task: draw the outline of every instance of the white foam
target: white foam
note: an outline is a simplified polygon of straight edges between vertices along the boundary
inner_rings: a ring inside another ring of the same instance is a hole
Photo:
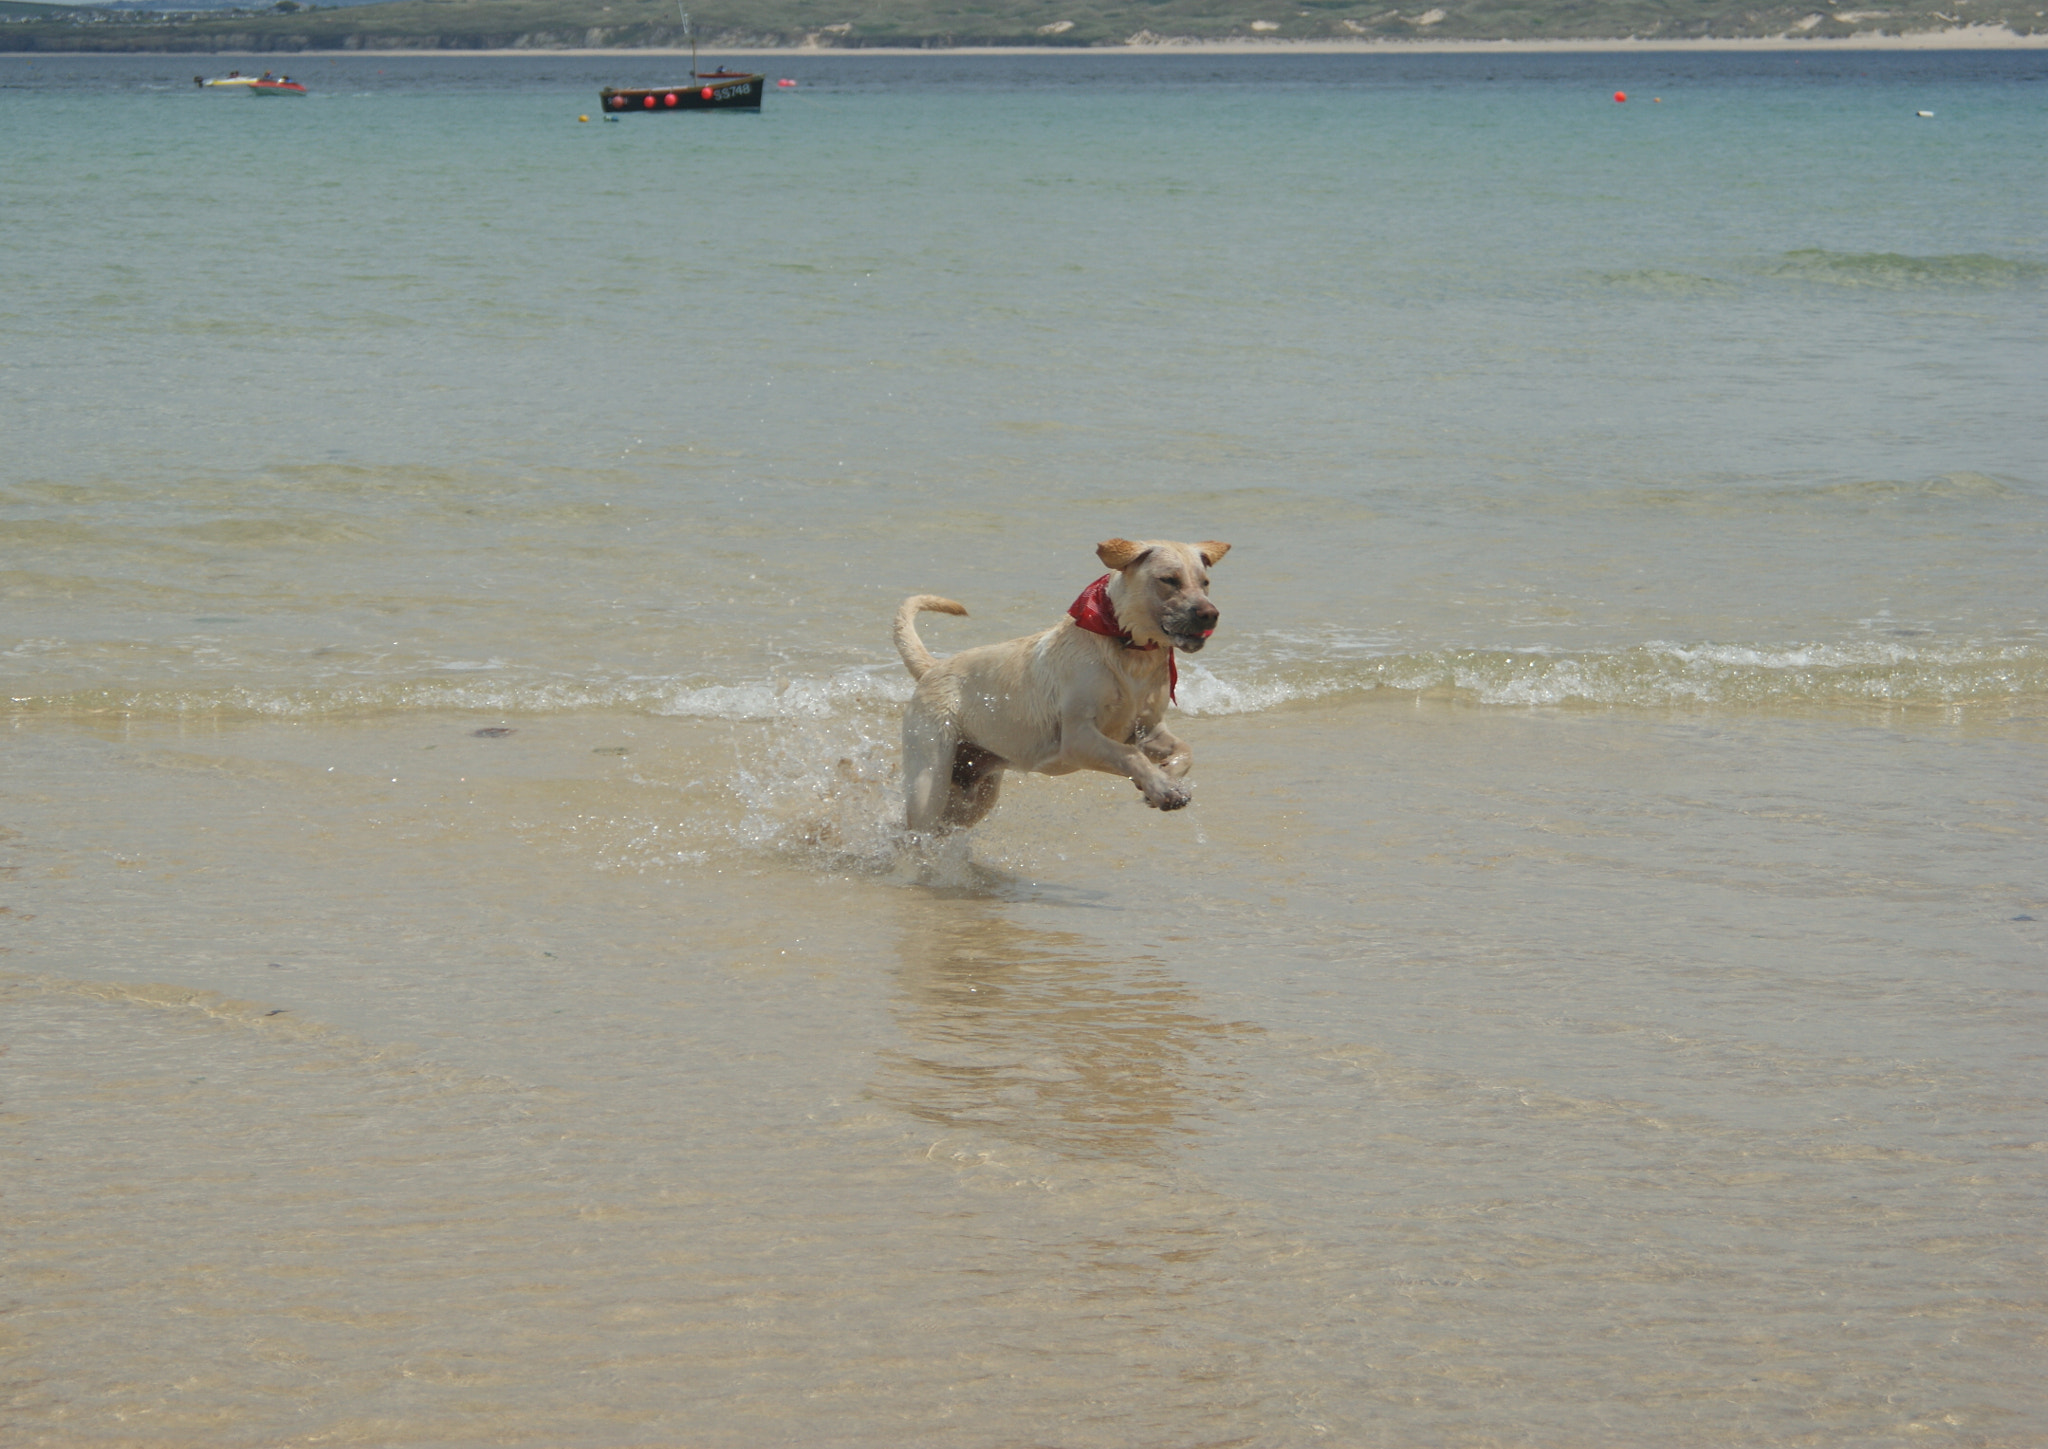
[[[1307,686],[1276,681],[1251,682],[1226,678],[1218,675],[1205,666],[1189,663],[1182,668],[1176,693],[1178,710],[1189,715],[1227,715],[1262,712],[1293,700],[1315,697],[1342,686]]]
[[[1222,671],[1192,660],[1182,664],[1177,705],[1188,716],[1253,715],[1300,701],[1383,690],[1407,693],[1450,691],[1477,704],[1522,708],[1577,703],[1647,707],[1867,700],[1943,704],[1976,699],[2048,696],[2048,649],[2037,643],[1872,639],[1831,642],[1734,643],[1655,640],[1614,650],[1572,651],[1542,645],[1517,648],[1361,651],[1310,659],[1280,651]],[[662,717],[843,727],[892,737],[913,684],[895,665],[867,664],[822,674],[717,682],[689,681],[672,676],[552,677],[494,658],[433,664],[424,675],[353,668],[295,689],[219,683],[241,670],[206,659],[204,679],[124,694],[93,687],[9,694],[7,703],[24,710],[111,709],[139,715],[239,714],[302,719],[371,712],[478,711],[535,715],[597,710],[642,711]]]
[[[1833,644],[1807,643],[1775,645],[1653,642],[1608,654],[1554,657],[1517,651],[1454,656],[1449,672],[1453,683],[1483,704],[1522,706],[1579,703],[1639,705],[1763,703],[1769,701],[1883,701],[1940,703],[2041,690],[2048,677],[2040,651],[2010,646],[1953,645],[1922,648],[1896,642],[1875,640]]]
[[[654,712],[660,715],[737,720],[824,719],[852,710],[899,706],[910,698],[911,681],[898,670],[887,671],[878,666],[848,670],[825,678],[805,677],[727,685],[678,687],[662,692]]]
[[[1714,666],[1772,670],[1859,668],[1873,666],[1893,666],[1922,662],[1928,653],[1901,644],[1872,641],[1856,645],[1803,644],[1769,648],[1751,646],[1705,644],[1690,646],[1652,641],[1642,647],[1648,653],[1665,655],[1689,666]],[[1963,655],[1947,650],[1949,657],[1938,662],[1958,662]]]

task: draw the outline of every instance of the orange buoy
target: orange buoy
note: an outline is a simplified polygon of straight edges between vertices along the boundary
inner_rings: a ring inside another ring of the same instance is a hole
[[[1614,99],[1616,103],[1625,103],[1627,99],[1626,92],[1617,90],[1614,94]]]

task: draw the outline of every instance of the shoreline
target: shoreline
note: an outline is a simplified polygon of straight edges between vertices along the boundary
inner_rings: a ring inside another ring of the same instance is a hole
[[[1384,54],[1593,54],[1812,51],[2048,50],[2048,32],[2023,35],[2002,26],[1977,25],[1902,34],[1871,32],[1836,39],[1793,36],[1681,39],[1638,38],[1551,40],[1286,40],[1238,39],[1217,41],[1161,39],[1135,44],[1087,46],[842,47],[838,46],[698,47],[708,56],[741,57],[934,57]],[[12,58],[43,58],[105,56],[373,56],[383,59],[409,57],[576,57],[689,56],[690,47],[508,47],[483,49],[397,47],[284,51],[66,51],[4,52]]]
[[[728,55],[788,56],[838,54],[988,56],[1016,55],[1303,54],[1534,54],[1812,50],[1869,50],[2048,49],[2048,32],[2023,35],[2002,26],[1982,25],[1894,35],[1872,32],[1837,39],[1790,36],[1684,39],[1637,38],[1562,40],[1530,39],[1466,40],[1271,40],[1250,38],[1214,41],[1162,38],[1139,43],[1085,47],[1061,46],[862,47],[802,46],[774,47],[699,47]],[[637,49],[571,49],[546,53],[577,55],[650,54],[688,55],[688,47]],[[467,53],[501,55],[538,54],[528,49],[502,49]]]

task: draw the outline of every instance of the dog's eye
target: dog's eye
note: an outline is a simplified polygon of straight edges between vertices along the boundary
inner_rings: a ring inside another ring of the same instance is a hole
[[[1165,587],[1176,589],[1182,585],[1182,579],[1177,575],[1162,575],[1160,581]]]

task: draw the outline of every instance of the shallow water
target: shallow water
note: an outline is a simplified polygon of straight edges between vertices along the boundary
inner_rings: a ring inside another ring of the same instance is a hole
[[[2035,169],[2048,60],[2005,56],[788,58],[763,114],[576,122],[629,61],[356,57],[309,62],[302,105],[197,95],[190,59],[0,60],[0,232],[15,280],[0,295],[0,653],[8,733],[0,927],[11,1364],[0,1424],[25,1444],[280,1444],[2030,1444],[2041,1437],[2042,1002],[2048,790],[2040,325],[2048,262]],[[932,589],[974,610],[923,626],[939,652],[1043,626],[1097,573],[1092,544],[1110,535],[1228,538],[1217,641],[1182,674],[1197,804],[1163,817],[1110,778],[1020,779],[972,837],[919,855],[896,833],[894,603]]]

